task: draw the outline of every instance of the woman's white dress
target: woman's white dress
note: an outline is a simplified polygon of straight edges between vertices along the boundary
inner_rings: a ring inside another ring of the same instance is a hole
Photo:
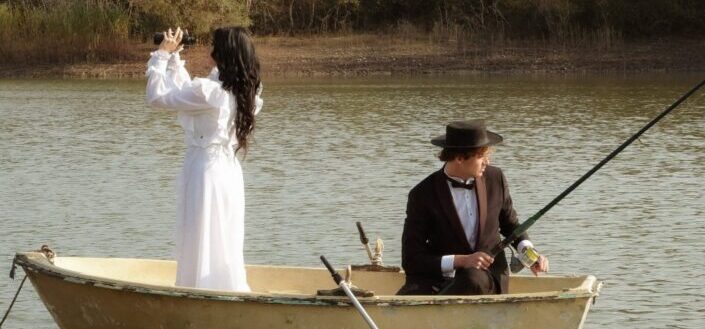
[[[176,111],[178,115],[178,120],[184,131],[187,148],[182,170],[177,182],[177,192],[176,258],[177,262],[176,285],[180,286],[233,291],[251,291],[247,283],[243,255],[244,225],[244,190],[242,169],[238,160],[234,155],[233,147],[237,144],[236,136],[230,134],[236,101],[232,94],[222,89],[216,68],[207,78],[191,79],[177,53],[170,54],[164,51],[157,51],[152,53],[148,63],[146,97],[150,106]],[[256,99],[256,113],[262,108],[259,88]]]

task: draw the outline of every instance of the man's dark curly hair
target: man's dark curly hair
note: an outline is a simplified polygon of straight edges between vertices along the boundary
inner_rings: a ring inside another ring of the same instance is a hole
[[[485,147],[469,148],[445,148],[439,153],[438,157],[440,161],[448,162],[457,159],[455,158],[460,158],[464,160],[477,155],[485,155],[491,152],[491,146],[483,146]]]

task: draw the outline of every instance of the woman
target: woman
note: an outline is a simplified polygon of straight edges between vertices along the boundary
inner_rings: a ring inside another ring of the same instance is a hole
[[[243,174],[235,152],[247,149],[250,135],[255,127],[255,115],[262,107],[259,65],[252,42],[245,29],[238,27],[218,28],[214,33],[211,57],[216,66],[208,77],[191,79],[179,55],[182,32],[179,27],[174,33],[170,28],[158,50],[152,53],[148,63],[146,95],[150,106],[176,111],[180,125],[184,130],[187,149],[181,174],[178,180],[178,199],[176,241],[176,258],[177,262],[176,285],[180,286],[245,292],[250,291],[246,278],[243,255],[244,223],[244,197]]]

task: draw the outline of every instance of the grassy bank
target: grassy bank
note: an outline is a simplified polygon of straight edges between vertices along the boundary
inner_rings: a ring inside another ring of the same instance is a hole
[[[665,0],[624,1],[578,0],[409,0],[296,0],[217,0],[191,3],[167,0],[8,0],[0,3],[0,77],[54,77],[107,78],[142,77],[146,55],[154,46],[148,43],[154,31],[175,25],[188,26],[206,45],[210,29],[217,25],[232,24],[249,25],[254,32],[265,74],[272,76],[305,76],[403,74],[437,74],[483,72],[569,72],[703,70],[703,43],[698,39],[705,27],[705,2],[692,0],[675,1]],[[189,66],[197,72],[205,71],[207,49],[201,46],[188,51]]]
[[[396,35],[353,34],[342,36],[290,37],[256,37],[255,41],[265,77],[307,77],[441,74],[514,73],[537,73],[556,74],[617,72],[624,73],[681,71],[679,72],[705,72],[705,43],[698,39],[679,39],[634,41],[607,48],[557,45],[532,42],[519,42],[498,44],[491,46],[467,43],[428,41],[433,37],[428,35],[412,38]],[[110,63],[92,63],[16,65],[0,64],[0,78],[87,78],[110,79],[129,78],[142,79],[148,54],[155,46],[148,44],[135,44],[131,50],[137,59]],[[208,71],[208,47],[201,46],[184,51],[183,56],[187,61],[187,67],[193,75],[205,75]]]
[[[130,42],[129,35],[130,22],[127,12],[119,6],[107,1],[56,1],[39,3],[35,6],[0,4],[0,45],[0,58],[3,62],[21,65],[36,63],[104,62],[128,59],[130,54],[130,47],[125,46]]]

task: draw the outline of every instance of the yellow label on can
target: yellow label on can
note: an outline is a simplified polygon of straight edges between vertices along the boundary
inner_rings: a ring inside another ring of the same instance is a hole
[[[531,247],[526,247],[520,255],[519,260],[527,267],[531,267],[538,260],[539,256],[538,252],[533,248]]]

